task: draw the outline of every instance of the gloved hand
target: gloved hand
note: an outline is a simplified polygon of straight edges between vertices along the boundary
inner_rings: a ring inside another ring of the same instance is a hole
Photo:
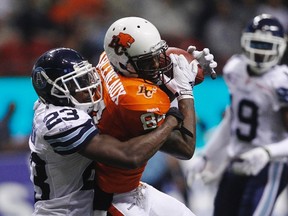
[[[192,159],[192,162],[189,168],[187,175],[187,185],[190,186],[191,186],[197,175],[201,174],[204,170],[206,166],[207,162],[207,158],[203,156],[196,156],[196,157]]]
[[[258,147],[242,154],[237,158],[235,160],[233,164],[232,165],[232,171],[238,174],[243,175],[252,175],[254,176],[258,174],[267,164],[270,160],[270,156],[267,150],[262,147]]]
[[[178,101],[182,99],[189,98],[193,98],[193,87],[195,82],[195,78],[197,74],[199,68],[195,68],[193,61],[189,64],[185,57],[182,55],[170,54],[169,57],[170,57],[173,64],[173,72],[174,76],[173,79],[167,78],[169,77],[164,76],[165,82],[166,87],[175,95]]]
[[[210,73],[212,79],[215,79],[217,75],[214,69],[217,67],[217,63],[215,60],[214,62],[214,58],[213,54],[210,54],[210,50],[207,48],[205,48],[201,51],[196,50],[196,47],[194,46],[190,46],[187,48],[187,52],[193,55],[193,56],[199,63],[202,68],[206,73]]]

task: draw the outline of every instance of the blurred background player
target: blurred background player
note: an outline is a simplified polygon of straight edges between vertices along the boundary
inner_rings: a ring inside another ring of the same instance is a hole
[[[0,137],[0,151],[2,151],[10,148],[12,138],[11,133],[9,126],[11,119],[12,116],[15,110],[15,104],[12,102],[11,102],[8,107],[6,112],[4,116],[0,121],[0,132],[1,130]]]
[[[34,215],[93,215],[93,207],[95,168],[93,160],[124,168],[135,168],[141,166],[155,153],[170,133],[183,119],[180,112],[175,109],[171,112],[160,127],[149,134],[129,140],[121,141],[106,135],[99,135],[99,131],[93,122],[92,118],[89,114],[102,100],[102,88],[100,79],[93,66],[76,51],[68,48],[57,48],[48,51],[39,57],[32,70],[32,84],[39,98],[35,103],[34,110],[33,129],[29,141],[31,152],[30,162],[31,180],[34,184],[35,196]],[[174,114],[177,118],[168,117]]]
[[[11,125],[12,118],[14,114],[16,109],[16,105],[15,102],[10,102],[9,106],[8,104],[7,110],[4,116],[0,121],[0,152],[21,152],[21,151],[25,152],[30,149],[29,148],[27,144],[29,136],[25,137],[21,139],[16,139],[12,134],[10,125]]]
[[[156,27],[145,19],[137,17],[125,17],[114,22],[106,32],[104,43],[104,52],[100,57],[100,61],[96,67],[104,82],[104,103],[105,108],[102,113],[97,113],[98,126],[102,134],[109,134],[121,140],[125,140],[141,134],[145,134],[161,125],[166,113],[170,107],[170,99],[157,85],[164,85],[177,97],[179,110],[184,114],[183,125],[172,133],[169,140],[161,147],[161,151],[171,154],[180,159],[190,159],[193,155],[195,148],[195,117],[193,93],[192,89],[198,69],[197,65],[190,63],[182,56],[173,55],[167,56],[166,51],[168,46],[161,37]],[[101,190],[113,196],[113,201],[108,214],[115,215],[121,214],[128,215],[194,215],[184,204],[173,198],[140,181],[145,165],[137,169],[131,170],[120,169],[101,163],[97,163],[97,183]],[[102,201],[97,199],[97,192],[95,198],[96,209],[101,209],[98,204]],[[174,74],[173,80],[171,72],[173,67]],[[213,59],[207,62],[211,63]]]
[[[198,173],[206,183],[216,173],[222,173],[221,171],[209,170],[211,166],[225,169],[220,181],[214,204],[214,216],[237,215],[242,216],[259,215],[263,216],[271,214],[278,196],[287,185],[288,177],[287,157],[288,153],[288,138],[287,134],[288,124],[288,66],[279,64],[286,47],[286,38],[283,27],[275,17],[267,14],[262,14],[257,16],[248,24],[241,37],[241,44],[244,54],[232,56],[226,64],[223,70],[224,77],[231,95],[231,105],[227,110],[223,120],[205,147],[200,156],[196,157],[191,166],[187,181],[193,181]],[[219,154],[222,158],[222,164],[215,164],[215,160],[219,160]]]

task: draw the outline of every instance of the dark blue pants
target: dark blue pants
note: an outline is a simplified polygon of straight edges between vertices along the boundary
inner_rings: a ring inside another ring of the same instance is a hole
[[[267,216],[271,215],[273,208],[278,196],[288,184],[288,168],[287,163],[279,162],[274,162],[269,164],[256,176],[242,176],[234,174],[229,167],[224,173],[220,182],[214,203],[214,216]]]

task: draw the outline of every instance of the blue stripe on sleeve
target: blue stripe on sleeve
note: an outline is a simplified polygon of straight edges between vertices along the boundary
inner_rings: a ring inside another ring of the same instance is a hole
[[[88,120],[88,121],[81,125],[77,127],[71,129],[62,133],[50,136],[44,136],[44,138],[52,147],[54,151],[60,154],[70,154],[76,152],[82,147],[88,143],[95,135],[99,133],[97,127],[93,124],[91,120]]]

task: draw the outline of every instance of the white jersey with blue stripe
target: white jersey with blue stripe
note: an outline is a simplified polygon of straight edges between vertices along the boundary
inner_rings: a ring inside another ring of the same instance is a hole
[[[90,116],[83,111],[70,107],[63,107],[51,105],[45,105],[37,100],[34,106],[34,110],[33,129],[29,140],[29,144],[31,151],[30,167],[31,171],[31,179],[34,184],[35,196],[35,206],[34,215],[93,215],[93,182],[95,173],[93,161],[81,155],[77,152],[93,138],[98,132]]]
[[[247,70],[247,65],[242,55],[234,55],[229,60],[223,69],[224,78],[229,88],[231,99],[232,116],[231,123],[231,134],[230,143],[228,147],[228,154],[232,157],[253,148],[257,146],[265,145],[277,142],[287,137],[286,131],[283,125],[280,113],[279,111],[282,106],[288,106],[288,67],[285,65],[277,65],[261,76],[249,76]]]

